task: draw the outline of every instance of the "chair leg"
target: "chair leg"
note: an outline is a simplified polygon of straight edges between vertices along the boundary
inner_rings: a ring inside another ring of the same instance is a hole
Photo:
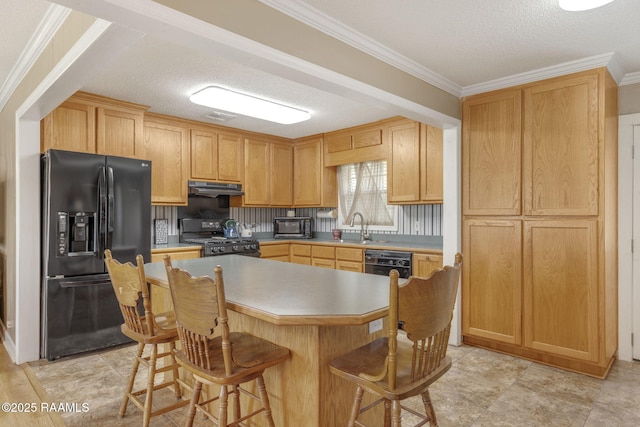
[[[238,420],[241,416],[240,399],[240,394],[239,385],[233,385],[232,388],[232,404],[234,417],[233,419],[234,421]]]
[[[153,391],[155,380],[158,347],[157,344],[153,344],[149,362],[148,372],[147,389],[145,398],[144,409],[143,427],[148,427],[150,422],[152,407],[153,395]]]
[[[394,427],[401,427],[401,404],[400,400],[393,400],[392,405],[391,426]]]
[[[182,399],[182,392],[180,386],[178,382],[179,376],[179,372],[175,355],[175,342],[170,342],[170,356],[171,364],[175,366],[172,371],[173,379],[173,384],[175,391],[175,395],[177,399]]]
[[[429,418],[430,424],[431,427],[437,427],[438,424],[434,408],[431,401],[430,395],[428,389],[424,391],[426,392],[421,393],[422,400],[424,405],[426,413]]]
[[[192,396],[190,401],[188,414],[187,418],[185,422],[185,427],[192,427],[194,419],[196,412],[196,405],[198,404],[202,388],[202,383],[194,378],[194,382]]]
[[[354,400],[350,417],[348,424],[348,427],[354,427],[359,414],[363,396],[364,392],[364,389],[358,386],[355,393]]]
[[[132,392],[135,380],[136,375],[139,367],[140,362],[140,358],[144,350],[144,343],[138,343],[137,349],[128,383],[126,391],[125,390],[123,401],[119,413],[119,417],[124,417],[129,399],[129,394]]]
[[[385,399],[384,402],[384,427],[391,427],[391,402],[389,399]]]
[[[265,410],[264,413],[266,419],[269,427],[275,427],[275,425],[272,417],[272,413],[268,396],[266,389],[265,383],[262,374],[256,378],[256,381],[259,395],[263,406]]]
[[[228,391],[227,386],[220,386],[219,403],[218,427],[227,427],[227,418],[228,396]]]

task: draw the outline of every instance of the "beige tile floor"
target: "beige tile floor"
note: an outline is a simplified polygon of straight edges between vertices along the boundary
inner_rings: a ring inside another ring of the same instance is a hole
[[[452,369],[431,387],[431,394],[441,427],[531,426],[640,426],[640,362],[617,362],[605,381],[477,348],[462,346],[448,349],[453,361]],[[68,426],[141,426],[142,413],[130,403],[127,414],[123,419],[117,417],[122,392],[130,367],[130,361],[135,347],[126,346],[115,349],[50,362],[42,361],[31,363],[31,367],[52,401],[86,403],[90,406],[88,412],[73,412],[61,414]],[[182,426],[183,409],[152,418],[152,426]],[[161,390],[154,395],[154,404],[161,404],[168,399],[176,399],[170,390]],[[139,374],[138,384],[144,385],[146,377]],[[414,400],[409,406],[421,407],[421,402]],[[199,425],[210,425],[200,420]]]

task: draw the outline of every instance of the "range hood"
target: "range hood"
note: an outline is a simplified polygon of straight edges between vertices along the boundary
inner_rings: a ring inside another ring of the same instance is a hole
[[[240,196],[244,195],[241,184],[208,182],[196,181],[189,181],[188,185],[189,187],[189,195],[194,195],[215,198],[221,195],[236,196]]]

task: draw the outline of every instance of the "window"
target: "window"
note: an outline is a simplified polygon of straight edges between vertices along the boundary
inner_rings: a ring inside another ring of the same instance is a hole
[[[349,227],[352,216],[355,212],[360,212],[364,218],[366,229],[373,231],[397,231],[397,207],[387,205],[387,161],[379,160],[338,166],[338,187],[339,191],[338,212],[338,226],[342,228]],[[360,225],[358,217],[354,225]]]

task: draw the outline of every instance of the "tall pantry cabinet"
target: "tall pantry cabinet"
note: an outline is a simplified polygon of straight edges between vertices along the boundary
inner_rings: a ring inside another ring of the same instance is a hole
[[[465,98],[463,104],[463,252],[465,256],[462,288],[463,342],[497,350],[598,377],[606,377],[617,350],[617,86],[606,69],[602,68]]]

